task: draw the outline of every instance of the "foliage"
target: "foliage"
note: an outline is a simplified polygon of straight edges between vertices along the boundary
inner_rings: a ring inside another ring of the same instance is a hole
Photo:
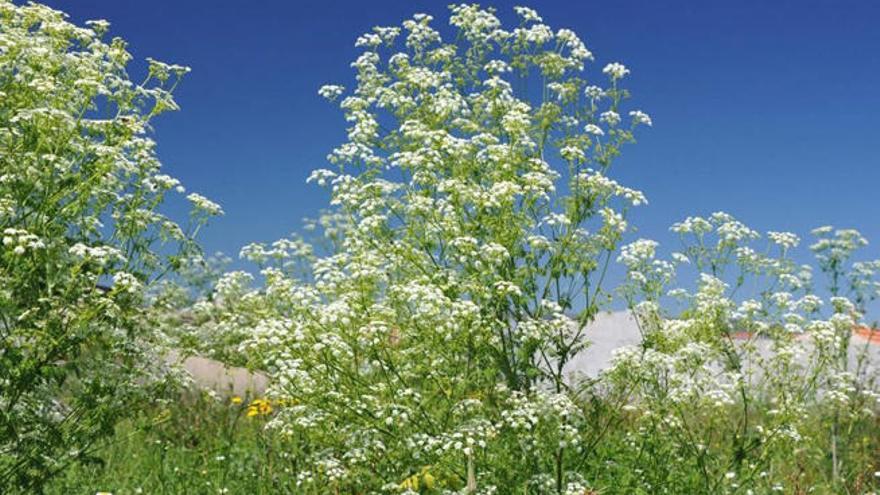
[[[203,493],[222,494],[252,493],[257,494],[296,493],[282,488],[294,485],[297,468],[297,453],[264,428],[268,416],[248,414],[250,403],[238,397],[220,403],[204,394],[186,394],[182,398],[157,404],[120,423],[114,437],[102,447],[103,464],[75,466],[51,483],[47,490],[49,494],[89,493],[104,492],[118,495]]]
[[[304,492],[295,481],[302,466],[302,444],[288,442],[264,426],[289,405],[275,403],[270,414],[248,416],[252,401],[234,396],[220,402],[206,395],[188,396],[158,404],[119,424],[115,435],[97,451],[103,463],[74,466],[49,485],[48,494],[89,493],[111,493],[121,495],[162,493],[273,494],[333,493],[327,486]],[[596,490],[592,492],[613,495],[667,493],[704,493],[701,471],[692,453],[678,447],[672,440],[687,441],[686,437],[675,437],[658,414],[653,422],[633,408],[616,408],[602,400],[584,404],[590,421],[602,421],[607,431],[597,444],[593,456],[577,468]],[[727,479],[726,471],[721,473],[724,485],[718,493],[739,484],[738,492],[803,494],[870,493],[880,488],[875,472],[880,448],[880,425],[876,416],[860,416],[850,424],[845,473],[838,485],[831,485],[827,447],[804,442],[796,451],[772,451],[773,468],[757,472],[756,479]],[[715,409],[713,415],[686,425],[694,433],[711,432],[704,438],[713,455],[704,457],[712,464],[724,468],[714,455],[724,452],[738,422],[722,417],[723,410]],[[439,493],[434,466],[424,466],[407,478],[398,480],[397,491],[410,487],[421,493]],[[799,431],[804,438],[827,438],[827,424],[822,424],[815,410],[806,410]],[[752,403],[758,419],[773,407],[770,403]],[[498,493],[510,493],[503,486]]]
[[[553,30],[531,9],[517,6],[518,25],[506,30],[493,10],[467,4],[450,6],[451,35],[444,38],[429,15],[418,14],[398,27],[377,27],[357,39],[356,88],[326,85],[318,93],[338,105],[349,125],[347,140],[327,156],[332,169],[315,170],[309,180],[329,189],[330,207],[314,224],[315,243],[297,235],[240,251],[261,270],[222,273],[226,259],[203,259],[191,238],[220,207],[197,193],[188,197],[196,209],[186,230],[157,212],[167,192],[183,188],[159,170],[153,143],[146,135],[151,117],[176,107],[171,95],[186,68],[152,62],[144,84],[129,82],[123,41],[103,42],[106,22],[74,27],[61,14],[36,4],[20,7],[0,0],[0,167],[0,218],[4,223],[0,300],[3,346],[0,352],[0,485],[36,490],[72,462],[94,460],[103,466],[76,465],[50,487],[56,492],[110,489],[120,493],[401,493],[648,494],[865,493],[878,488],[878,391],[868,350],[850,337],[880,289],[879,261],[863,261],[857,252],[868,243],[853,229],[816,228],[812,249],[824,284],[816,284],[811,267],[794,262],[800,238],[784,231],[762,235],[726,213],[687,218],[671,228],[682,239],[679,251],[663,258],[658,243],[644,238],[627,244],[630,208],[647,203],[643,194],[611,179],[611,167],[638,127],[653,125],[647,113],[626,106],[628,67],[615,62],[588,76],[593,55],[570,29]],[[170,347],[261,370],[272,379],[265,398],[163,400],[170,376],[161,354]],[[615,296],[625,302],[641,330],[641,342],[618,350],[610,367],[593,377],[571,372],[571,361],[588,346],[592,322]],[[607,288],[606,274],[616,258],[626,277],[617,289]]]
[[[851,346],[850,333],[877,292],[874,262],[852,262],[853,251],[865,244],[856,231],[819,229],[814,251],[832,297],[826,302],[813,291],[811,270],[790,258],[800,239],[790,233],[770,232],[768,248],[758,251],[759,234],[725,213],[689,218],[672,228],[682,236],[682,250],[667,260],[657,258],[658,243],[641,239],[618,250],[628,278],[617,291],[637,317],[644,338],[640,345],[619,350],[612,367],[597,377],[568,376],[566,364],[586,346],[591,321],[613,293],[603,288],[606,271],[628,229],[628,208],[645,203],[645,197],[606,176],[636,126],[653,123],[646,113],[633,109],[629,127],[621,127],[621,106],[629,93],[619,85],[630,71],[618,62],[604,66],[608,87],[598,88],[582,71],[592,55],[570,30],[551,31],[531,9],[517,8],[521,25],[507,32],[491,10],[460,4],[450,8],[455,42],[445,43],[427,15],[417,15],[398,28],[377,28],[357,40],[365,52],[353,63],[359,85],[349,94],[340,86],[324,86],[318,93],[340,105],[350,123],[348,141],[327,156],[336,170],[317,169],[309,179],[330,188],[332,208],[321,223],[328,227],[331,250],[316,249],[298,238],[244,248],[241,255],[261,265],[264,287],[255,289],[247,272],[230,272],[217,283],[217,298],[195,306],[206,326],[223,334],[227,348],[272,375],[271,397],[296,404],[280,412],[268,425],[305,457],[296,482],[300,491],[484,493],[503,492],[542,493],[734,493],[742,490],[772,492],[802,485],[788,454],[804,451],[803,463],[818,467],[813,488],[837,492],[847,477],[865,474],[866,451],[854,443],[876,410],[877,397],[864,351]],[[681,268],[696,275],[695,291],[674,287]],[[847,467],[847,455],[862,461]]]
[[[628,268],[628,283],[623,289],[639,322],[644,341],[638,346],[620,350],[606,377],[613,386],[631,392],[628,407],[638,426],[638,434],[631,432],[621,457],[627,460],[649,448],[674,453],[662,467],[647,463],[630,482],[633,491],[649,493],[662,487],[670,493],[735,493],[744,489],[760,493],[805,488],[799,473],[793,471],[791,452],[797,453],[799,463],[819,466],[826,478],[808,485],[813,491],[840,493],[842,480],[864,475],[866,458],[853,464],[842,460],[844,456],[858,456],[861,425],[872,422],[878,403],[874,374],[867,365],[868,347],[851,344],[851,332],[861,316],[855,304],[838,295],[835,284],[849,273],[846,263],[864,242],[851,230],[816,229],[820,239],[812,248],[829,280],[829,301],[824,301],[814,293],[811,267],[797,265],[790,256],[800,241],[793,233],[768,232],[766,249],[758,249],[759,234],[725,213],[715,213],[710,218],[691,217],[671,228],[682,238],[682,249],[670,262],[656,259],[656,244],[642,239],[623,248],[620,259]],[[677,265],[693,265],[699,273],[695,291],[670,289]],[[659,297],[667,293],[680,300],[685,309],[675,314],[663,309]],[[833,245],[834,264],[828,263],[828,245]],[[857,301],[871,298],[871,293],[854,294]],[[641,303],[630,296],[641,293]]]
[[[638,124],[651,124],[649,116],[636,110],[625,125],[620,113],[628,92],[620,86],[628,70],[615,62],[604,67],[605,88],[586,78],[584,68],[594,57],[571,30],[551,31],[532,10],[519,8],[519,26],[506,31],[491,10],[461,4],[450,8],[455,41],[445,42],[427,15],[417,15],[399,27],[377,28],[357,40],[364,53],[353,63],[359,85],[349,94],[341,86],[324,86],[319,93],[340,106],[350,124],[347,141],[327,157],[336,170],[315,170],[310,180],[330,187],[337,249],[323,254],[299,242],[247,247],[243,254],[264,265],[265,290],[250,289],[250,275],[236,271],[219,280],[215,304],[197,306],[216,328],[241,336],[239,350],[275,378],[271,396],[297,402],[269,425],[305,449],[298,484],[303,491],[333,486],[342,491],[391,489],[430,466],[437,489],[548,486],[560,490],[580,486],[581,478],[569,470],[587,454],[579,443],[586,420],[564,375],[565,364],[586,344],[583,331],[607,298],[601,281],[627,225],[626,211],[646,201],[641,193],[621,186],[605,175]],[[285,268],[304,257],[312,275],[298,277]],[[558,173],[550,162],[564,163]]]
[[[131,58],[122,39],[103,40],[108,23],[96,20],[81,28],[68,22],[63,14],[40,4],[17,5],[0,0],[0,230],[0,434],[0,486],[32,492],[70,463],[91,460],[91,448],[98,439],[113,432],[113,424],[133,407],[161,393],[165,386],[163,360],[156,352],[152,332],[142,322],[143,293],[156,277],[173,269],[173,250],[193,251],[192,236],[217,207],[200,195],[189,196],[196,208],[186,231],[156,210],[170,190],[184,191],[176,179],[161,174],[154,143],[147,135],[152,118],[176,107],[171,94],[188,68],[150,61],[148,78],[140,85],[130,81],[126,68]]]

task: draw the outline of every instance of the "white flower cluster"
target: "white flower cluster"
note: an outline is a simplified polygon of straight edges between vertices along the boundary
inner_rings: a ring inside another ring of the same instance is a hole
[[[647,294],[659,291],[669,283],[675,274],[675,269],[673,263],[656,259],[656,249],[658,245],[654,240],[640,239],[623,247],[617,261],[626,266],[628,279],[638,285],[639,289]]]
[[[629,111],[629,114],[632,119],[633,124],[644,124],[642,125],[652,126],[652,120],[650,116],[644,112],[639,110]]]
[[[141,289],[142,285],[140,281],[133,274],[126,272],[118,272],[113,276],[114,284],[114,288],[119,291],[131,294],[137,293]]]
[[[800,242],[800,240],[798,236],[792,233],[786,232],[779,232],[771,231],[767,233],[769,239],[784,250],[792,249],[798,246]]]
[[[331,101],[335,100],[344,93],[345,89],[343,86],[337,85],[324,85],[319,89],[318,94],[323,97]]]
[[[833,263],[842,260],[848,259],[854,251],[867,245],[867,241],[859,232],[852,229],[844,229],[834,230],[830,225],[812,230],[812,234],[820,239],[809,247],[816,255],[819,260],[826,263]]]
[[[2,242],[5,247],[11,247],[13,253],[17,255],[23,255],[29,250],[31,251],[43,249],[46,247],[44,242],[36,235],[30,233],[24,229],[6,228],[3,232],[3,237]]]
[[[143,183],[144,187],[152,192],[169,190],[173,189],[178,193],[184,193],[185,189],[181,184],[179,180],[165,174],[157,174],[144,180]]]
[[[633,206],[637,206],[647,204],[647,200],[644,194],[640,191],[622,186],[616,181],[607,177],[600,172],[588,169],[577,176],[576,188],[584,187],[588,194],[607,199],[614,197],[620,197],[624,199]]]
[[[594,124],[587,124],[584,129],[585,132],[596,136],[602,136],[605,134],[603,130],[598,126]]]
[[[618,80],[623,78],[631,72],[623,64],[616,62],[610,63],[603,68],[603,73],[607,75],[614,81]]]
[[[519,17],[525,22],[543,22],[543,20],[536,11],[530,8],[521,6],[517,6],[513,8]]]
[[[297,403],[272,419],[272,428],[320,446],[304,460],[300,485],[319,491],[337,482],[377,491],[376,471],[386,480],[414,458],[428,465],[472,463],[473,482],[486,490],[477,460],[488,449],[524,449],[543,457],[559,449],[581,453],[583,417],[559,366],[589,344],[584,330],[604,299],[590,293],[600,290],[599,254],[610,260],[628,227],[624,211],[647,202],[644,195],[609,178],[609,168],[623,145],[632,140],[632,129],[619,129],[625,91],[617,85],[628,69],[612,67],[613,90],[587,85],[582,72],[593,56],[574,31],[550,29],[532,9],[516,8],[522,23],[506,31],[493,10],[466,4],[451,6],[449,21],[457,42],[446,44],[427,14],[404,20],[401,30],[372,30],[354,43],[363,51],[352,64],[358,85],[348,91],[337,85],[322,86],[319,95],[337,103],[348,123],[346,140],[327,156],[332,168],[314,170],[308,180],[330,189],[332,213],[346,220],[323,230],[329,249],[292,241],[244,246],[240,255],[262,266],[264,290],[252,288],[253,278],[242,272],[229,273],[216,282],[215,297],[204,307],[205,323],[270,374],[272,397]],[[540,73],[547,102],[535,101],[519,82],[530,73]],[[566,176],[544,158],[559,153],[575,164]],[[584,301],[590,306],[577,318],[570,313]],[[572,490],[587,483],[566,474]],[[635,123],[651,123],[646,114],[635,111]],[[524,482],[543,473],[516,473]],[[294,259],[303,259],[301,273],[292,269]],[[559,393],[547,393],[547,386],[559,386]]]
[[[89,246],[83,243],[77,243],[69,248],[68,252],[75,257],[97,262],[100,265],[104,265],[110,262],[117,261],[125,261],[125,257],[117,248],[110,246]]]
[[[220,205],[197,193],[191,193],[186,197],[193,205],[196,210],[204,213],[210,216],[214,216],[223,215],[223,211]]]
[[[608,110],[600,114],[600,121],[606,123],[611,127],[615,127],[620,124],[621,120],[620,115],[616,112],[612,110]]]

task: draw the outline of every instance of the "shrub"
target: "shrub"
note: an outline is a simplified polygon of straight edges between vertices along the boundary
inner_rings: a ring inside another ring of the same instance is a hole
[[[445,42],[427,15],[417,15],[399,27],[377,28],[356,40],[363,52],[354,63],[358,84],[351,92],[332,84],[318,92],[339,105],[349,123],[348,140],[327,157],[336,168],[316,170],[309,179],[331,189],[331,212],[324,218],[335,248],[324,252],[295,240],[247,247],[242,254],[264,265],[265,290],[252,290],[249,275],[235,271],[219,281],[215,302],[198,308],[216,328],[235,336],[254,366],[269,370],[274,379],[272,397],[298,404],[280,411],[270,426],[292,441],[303,457],[297,490],[309,492],[413,489],[413,479],[430,475],[434,489],[567,490],[573,494],[585,482],[575,468],[584,462],[590,425],[563,368],[586,343],[584,329],[610,296],[603,286],[604,274],[627,227],[626,214],[632,206],[646,203],[643,195],[612,180],[607,175],[622,146],[632,141],[634,127],[652,124],[647,114],[633,109],[625,121],[623,80],[630,71],[618,63],[609,63],[595,80],[584,72],[594,56],[571,30],[552,31],[532,10],[518,7],[519,25],[506,31],[491,10],[462,4],[450,8],[455,41]],[[291,265],[312,267],[309,276],[296,276]]]
[[[327,236],[324,250],[295,238],[243,248],[242,256],[260,264],[265,284],[255,290],[251,274],[233,271],[220,279],[214,299],[194,305],[203,332],[217,331],[218,355],[234,355],[271,374],[270,397],[289,406],[276,411],[268,427],[287,442],[298,466],[295,491],[305,493],[384,491],[394,493],[751,493],[864,490],[872,487],[870,452],[877,446],[863,436],[876,427],[877,397],[864,353],[850,344],[851,330],[877,292],[876,262],[852,262],[852,253],[865,242],[854,230],[819,229],[814,251],[830,288],[827,302],[813,289],[811,271],[790,256],[800,240],[791,233],[769,232],[769,245],[758,248],[759,234],[727,214],[688,218],[672,228],[682,235],[683,249],[668,260],[657,257],[658,243],[642,239],[617,249],[629,230],[629,208],[646,202],[642,193],[622,186],[607,175],[637,126],[653,123],[645,112],[622,110],[629,93],[620,85],[630,71],[619,62],[605,65],[602,88],[583,71],[593,56],[570,30],[552,31],[532,9],[517,8],[520,26],[506,31],[490,9],[458,4],[451,7],[452,42],[445,42],[427,15],[417,15],[399,27],[378,28],[358,38],[357,87],[323,86],[318,93],[339,105],[349,123],[348,141],[328,154],[334,169],[316,169],[309,180],[330,188],[331,209],[319,222]],[[566,364],[588,345],[589,324],[614,294],[604,286],[608,266],[616,258],[626,267],[627,279],[616,292],[635,314],[644,338],[638,345],[619,350],[611,367],[597,377],[568,376]],[[676,280],[691,272],[695,282],[676,288]]]
[[[147,136],[151,119],[177,107],[171,94],[188,68],[150,61],[148,78],[141,84],[131,82],[126,69],[131,58],[122,39],[103,40],[109,25],[104,21],[92,21],[82,28],[68,22],[63,14],[40,4],[17,5],[0,0],[0,227],[3,241],[0,250],[0,459],[0,487],[34,493],[48,479],[73,462],[89,460],[96,440],[111,433],[117,420],[163,389],[163,359],[157,353],[154,335],[142,320],[144,290],[158,277],[174,269],[175,250],[193,251],[192,235],[218,207],[198,194],[189,196],[197,207],[186,230],[157,211],[169,191],[184,191],[177,180],[161,173],[154,142]]]
[[[4,230],[0,257],[2,337],[0,397],[0,484],[32,492],[70,463],[92,459],[92,447],[132,408],[156,399],[169,381],[160,356],[165,344],[265,370],[273,381],[266,397],[215,404],[181,401],[157,415],[124,422],[119,434],[142,445],[141,427],[162,440],[138,451],[143,457],[115,465],[125,480],[89,467],[71,473],[54,487],[68,491],[98,473],[105,488],[225,491],[248,486],[299,493],[421,493],[646,494],[865,493],[878,488],[877,390],[867,346],[853,345],[851,333],[878,294],[880,262],[855,260],[866,241],[855,230],[816,229],[813,252],[828,289],[817,289],[810,266],[794,262],[799,237],[783,232],[758,233],[726,213],[687,218],[671,228],[681,236],[681,251],[660,257],[658,243],[643,238],[625,245],[630,208],[646,203],[644,195],[609,178],[611,167],[638,126],[653,124],[645,112],[624,107],[629,94],[621,85],[630,71],[620,63],[605,64],[599,85],[584,68],[594,57],[571,30],[551,30],[534,10],[517,6],[518,26],[505,30],[493,10],[467,4],[450,6],[451,41],[445,41],[428,15],[418,14],[398,27],[378,27],[357,39],[356,88],[326,85],[318,93],[339,106],[350,125],[347,140],[327,156],[333,168],[316,170],[309,179],[330,189],[330,208],[313,226],[324,236],[311,244],[298,236],[245,247],[240,254],[260,266],[263,284],[243,270],[216,278],[223,261],[202,259],[191,238],[219,206],[194,193],[192,222],[185,230],[156,211],[166,193],[180,184],[161,173],[146,131],[151,117],[176,107],[170,95],[186,68],[151,62],[147,82],[136,86],[126,79],[127,54],[121,41],[101,42],[106,22],[79,29],[45,6],[3,3],[0,53],[0,216]],[[640,343],[618,350],[611,365],[597,376],[569,375],[570,361],[589,345],[590,324],[615,295],[625,301],[642,334]],[[606,273],[616,258],[627,276],[615,292],[606,287]],[[172,270],[180,277],[162,285],[153,282]],[[207,414],[185,414],[199,404]]]
[[[796,264],[791,256],[801,239],[792,233],[768,232],[766,245],[758,245],[759,234],[727,214],[717,212],[708,218],[690,217],[671,228],[681,236],[681,251],[667,261],[656,258],[656,243],[642,239],[624,247],[620,258],[629,274],[622,291],[639,322],[644,341],[638,346],[621,350],[605,377],[611,386],[629,393],[628,415],[633,422],[615,457],[637,461],[645,451],[661,451],[666,462],[620,463],[617,470],[638,469],[626,488],[646,494],[662,487],[670,493],[735,493],[742,490],[795,493],[806,486],[817,493],[840,493],[846,483],[871,472],[869,447],[860,441],[877,411],[876,372],[868,368],[868,347],[853,345],[849,339],[863,312],[845,296],[840,281],[850,278],[852,254],[866,242],[853,230],[816,229],[819,241],[811,246],[828,281],[827,300],[817,295],[810,266]],[[850,284],[853,301],[868,301],[877,296],[873,283]],[[673,287],[677,270],[680,276],[692,271],[698,274],[694,290]],[[854,263],[865,282],[876,278],[866,263]],[[678,302],[665,300],[667,293]]]

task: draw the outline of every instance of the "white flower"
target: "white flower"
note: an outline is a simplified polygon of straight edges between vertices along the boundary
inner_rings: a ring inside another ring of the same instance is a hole
[[[658,244],[655,240],[640,239],[621,248],[621,253],[616,261],[625,264],[630,267],[634,267],[638,265],[654,258]]]
[[[598,126],[594,124],[587,124],[584,129],[584,131],[590,134],[598,136],[602,136],[604,135],[604,131]]]
[[[85,21],[86,25],[94,29],[97,34],[102,34],[109,30],[110,24],[107,20],[101,19],[97,19],[95,20],[89,20]]]
[[[639,110],[629,111],[629,114],[632,119],[634,124],[643,124],[648,126],[652,126],[652,121],[649,115]]]
[[[223,215],[223,211],[219,204],[216,203],[197,193],[190,193],[187,198],[193,205],[196,210],[201,211],[211,216]]]
[[[14,244],[13,253],[17,255],[23,255],[28,249],[33,250],[41,249],[45,248],[45,243],[37,236],[23,229],[7,228],[3,232],[4,235],[2,241],[3,245],[9,246]]]
[[[605,226],[612,232],[619,234],[626,232],[628,225],[622,214],[619,213],[608,207],[601,209],[599,213],[603,219]]]
[[[116,260],[124,262],[125,258],[119,250],[110,246],[97,246],[93,247],[80,243],[76,243],[68,249],[69,254],[75,257],[90,260],[102,265],[106,264],[107,262]]]
[[[616,80],[621,79],[625,76],[630,73],[629,69],[628,69],[622,64],[616,62],[610,63],[603,68],[603,73],[609,76],[612,80],[612,81]]]
[[[487,73],[491,74],[495,74],[506,73],[512,71],[508,63],[502,60],[492,60],[485,64],[484,69]]]
[[[622,119],[618,113],[611,110],[606,111],[600,114],[600,121],[607,123],[609,126],[613,127],[619,124]]]
[[[583,151],[579,148],[574,146],[566,146],[560,149],[560,155],[566,160],[572,162],[581,162],[585,160],[586,156]]]
[[[123,292],[134,293],[140,289],[141,285],[140,281],[133,275],[127,272],[117,272],[114,276],[114,287]]]
[[[542,222],[547,225],[552,226],[566,226],[571,223],[568,217],[563,214],[557,213],[551,213],[544,217]]]
[[[358,38],[355,43],[355,47],[365,47],[363,46],[374,48],[378,46],[382,43],[381,37],[374,33],[366,33]]]
[[[602,98],[606,96],[605,91],[601,88],[595,85],[591,85],[584,88],[584,93],[586,97],[592,100],[597,100]]]
[[[678,252],[674,252],[671,256],[674,261],[681,264],[686,264],[690,263],[690,261],[688,257],[682,253]]]
[[[703,218],[701,217],[687,217],[684,221],[673,224],[670,230],[680,234],[693,233],[699,235],[701,235],[712,231],[712,224]]]
[[[312,171],[306,182],[309,183],[314,181],[321,186],[326,186],[328,179],[333,180],[337,175],[336,173],[327,169],[317,169]]]
[[[342,86],[338,85],[324,85],[319,89],[318,94],[323,97],[330,101],[332,101],[339,97],[344,91],[346,89]]]
[[[795,247],[799,244],[800,240],[798,236],[792,233],[786,232],[779,232],[769,231],[768,236],[772,242],[778,245],[784,249],[790,249]]]
[[[521,17],[524,22],[542,22],[543,20],[536,11],[530,8],[521,6],[515,6],[514,9],[517,14]]]

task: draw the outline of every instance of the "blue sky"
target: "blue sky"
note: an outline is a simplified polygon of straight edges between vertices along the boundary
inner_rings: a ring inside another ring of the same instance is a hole
[[[549,26],[576,30],[596,56],[595,72],[610,61],[622,61],[633,71],[627,82],[635,105],[651,114],[655,127],[641,131],[638,145],[629,147],[612,175],[624,184],[645,191],[651,204],[631,216],[641,236],[655,238],[668,246],[676,244],[667,227],[688,215],[725,210],[758,230],[790,230],[805,236],[811,228],[825,224],[858,228],[874,242],[865,255],[880,257],[880,156],[878,132],[880,128],[880,2],[866,0],[616,1],[521,1],[537,9]],[[351,87],[355,37],[373,26],[396,24],[415,12],[426,12],[445,23],[446,2],[401,1],[177,0],[45,0],[77,21],[102,17],[112,22],[112,33],[128,40],[135,59],[150,57],[191,66],[194,70],[177,93],[182,112],[163,116],[156,127],[159,150],[168,173],[180,178],[188,188],[221,202],[227,213],[204,232],[203,242],[208,252],[220,250],[234,256],[248,241],[271,241],[299,228],[303,217],[312,216],[328,201],[324,191],[304,182],[311,170],[325,165],[325,154],[343,139],[345,124],[340,114],[315,93],[322,84],[338,82]],[[512,2],[489,2],[505,19],[512,20]]]

